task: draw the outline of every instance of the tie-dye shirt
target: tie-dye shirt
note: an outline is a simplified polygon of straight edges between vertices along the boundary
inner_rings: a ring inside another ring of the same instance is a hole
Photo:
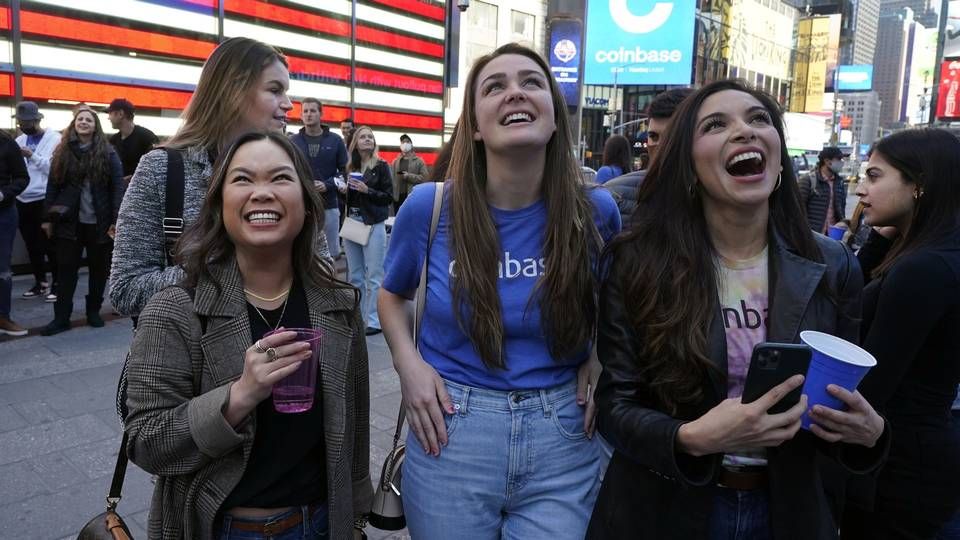
[[[768,251],[765,247],[759,255],[746,260],[734,260],[718,257],[719,281],[719,299],[724,323],[727,349],[727,398],[741,397],[754,346],[765,341],[767,328],[768,306]],[[765,453],[762,448],[745,450],[725,455],[723,463],[729,466],[759,466],[766,465]]]

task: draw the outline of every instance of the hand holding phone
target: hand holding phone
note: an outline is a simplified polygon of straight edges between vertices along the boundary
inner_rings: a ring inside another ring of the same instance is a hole
[[[770,343],[759,343],[754,348],[750,365],[747,375],[742,399],[742,403],[750,403],[757,400],[773,388],[795,375],[806,375],[811,357],[811,351],[806,345],[798,344]],[[788,410],[800,401],[802,388],[798,387],[790,392],[781,400],[768,409],[768,413],[777,414]]]

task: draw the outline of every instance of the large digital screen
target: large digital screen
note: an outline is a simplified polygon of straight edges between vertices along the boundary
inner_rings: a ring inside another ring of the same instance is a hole
[[[563,94],[568,107],[576,108],[580,101],[580,64],[582,48],[582,22],[576,19],[557,18],[550,22],[550,41],[549,60],[551,71]]]
[[[587,0],[587,24],[584,78],[586,84],[623,85],[689,84],[691,80],[696,9],[694,0],[683,0],[630,3],[626,0]]]
[[[937,112],[937,117],[942,120],[953,120],[960,119],[960,60],[949,60],[943,62],[941,68],[941,77],[938,95]]]
[[[872,87],[873,65],[840,65],[837,75],[837,90],[843,92],[870,91]]]

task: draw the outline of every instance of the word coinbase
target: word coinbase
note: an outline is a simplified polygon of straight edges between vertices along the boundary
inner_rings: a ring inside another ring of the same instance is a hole
[[[599,63],[630,64],[649,63],[680,63],[683,59],[683,55],[681,51],[677,49],[669,50],[644,50],[639,47],[631,50],[621,46],[618,50],[600,50],[595,53],[595,60]]]

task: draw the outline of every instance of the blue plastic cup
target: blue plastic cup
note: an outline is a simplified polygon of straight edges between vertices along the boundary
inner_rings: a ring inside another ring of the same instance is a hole
[[[840,241],[842,240],[845,233],[847,229],[841,227],[835,226],[830,226],[828,230],[828,236],[833,239]]]
[[[829,394],[826,389],[829,384],[834,384],[853,392],[866,374],[876,363],[876,359],[869,353],[860,347],[843,339],[817,331],[805,331],[800,334],[801,341],[812,349],[811,360],[802,390],[808,398],[808,407],[802,418],[802,427],[809,430],[811,422],[808,413],[817,404],[837,410],[846,410],[846,404]]]

